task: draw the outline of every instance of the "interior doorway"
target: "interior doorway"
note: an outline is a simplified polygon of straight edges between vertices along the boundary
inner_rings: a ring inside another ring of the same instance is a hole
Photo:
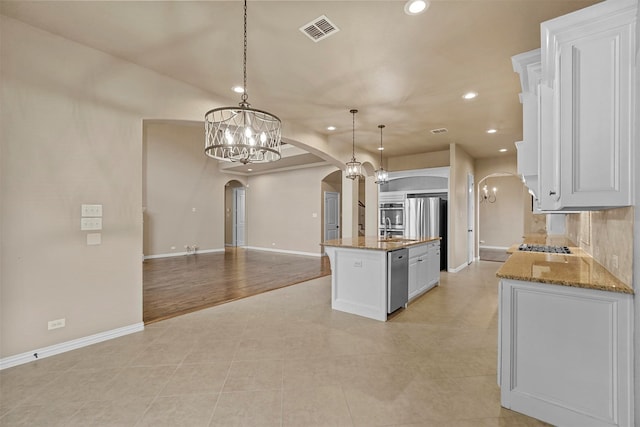
[[[246,246],[247,235],[246,224],[246,189],[243,184],[238,181],[234,180],[228,182],[225,186],[225,246],[236,247]]]
[[[467,243],[468,264],[470,264],[474,261],[475,245],[475,238],[474,229],[475,217],[474,184],[474,174],[468,174],[468,182],[467,189],[468,199],[467,232],[468,236]]]
[[[322,179],[321,186],[321,201],[322,205],[321,232],[321,241],[336,239],[341,237],[341,203],[342,181],[342,172],[338,170],[329,174]]]
[[[340,236],[340,193],[336,192],[324,191],[324,241],[329,240],[338,239]]]

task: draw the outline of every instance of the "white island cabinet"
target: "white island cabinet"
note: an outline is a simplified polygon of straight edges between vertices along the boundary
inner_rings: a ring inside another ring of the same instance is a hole
[[[332,309],[386,322],[388,313],[388,252],[408,247],[410,256],[414,254],[416,267],[409,267],[409,282],[413,281],[413,285],[407,285],[410,293],[414,286],[413,298],[439,283],[439,238],[429,238],[416,240],[400,239],[383,240],[377,237],[361,237],[352,239],[338,239],[324,242],[325,251],[330,260],[332,279],[331,303]],[[437,262],[433,261],[429,263],[429,255],[438,257]],[[437,271],[430,271],[435,267]],[[417,258],[424,259],[418,262]]]
[[[409,248],[408,296],[409,300],[412,300],[435,286],[439,283],[440,277],[440,241],[434,241],[426,244],[415,246]]]

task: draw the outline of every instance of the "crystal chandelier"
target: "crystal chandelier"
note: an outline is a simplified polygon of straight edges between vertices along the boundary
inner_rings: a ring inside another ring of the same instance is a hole
[[[383,166],[383,162],[382,151],[384,150],[383,146],[382,137],[382,129],[386,126],[382,124],[377,126],[380,128],[380,145],[379,149],[380,153],[380,168],[375,171],[375,183],[380,185],[388,183],[388,172],[384,170]]]
[[[352,145],[352,157],[350,161],[346,163],[346,177],[349,179],[354,179],[362,177],[361,163],[356,161],[355,156],[355,115],[358,111],[357,109],[353,109],[349,111],[353,116],[353,122]]]
[[[280,148],[281,140],[281,120],[276,116],[265,111],[251,108],[248,102],[247,87],[247,1],[244,0],[244,25],[243,90],[239,107],[227,107],[212,109],[205,114],[205,155],[220,160],[244,163],[261,163],[279,160],[281,156]]]

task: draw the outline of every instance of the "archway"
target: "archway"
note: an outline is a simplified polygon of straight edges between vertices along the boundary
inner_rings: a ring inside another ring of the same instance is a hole
[[[504,261],[506,257],[506,250],[512,245],[521,241],[525,230],[525,219],[527,212],[531,210],[531,197],[518,175],[508,172],[498,172],[489,174],[478,181],[476,187],[477,201],[476,228],[477,232],[475,253],[478,259],[493,261]]]

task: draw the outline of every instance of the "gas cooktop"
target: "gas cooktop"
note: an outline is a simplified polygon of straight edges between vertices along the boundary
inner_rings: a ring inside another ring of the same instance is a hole
[[[544,253],[567,254],[571,254],[570,249],[566,246],[552,246],[548,245],[526,244],[522,244],[518,247],[519,251],[538,252]]]

